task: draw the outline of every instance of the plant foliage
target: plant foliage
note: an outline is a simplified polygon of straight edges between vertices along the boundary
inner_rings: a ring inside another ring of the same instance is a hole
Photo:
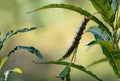
[[[4,38],[0,39],[0,50],[1,50],[5,41],[10,37],[16,34],[20,33],[24,33],[30,31],[38,29],[36,28],[38,27],[34,27],[30,28],[25,28],[14,31],[14,30],[9,31]]]
[[[11,55],[12,54],[17,50],[22,50],[22,49],[26,50],[31,53],[36,55],[41,61],[44,61],[44,57],[42,55],[39,50],[32,46],[17,46],[12,50],[5,56],[1,59],[0,64],[0,71],[5,63],[6,63],[8,59]],[[38,27],[34,27],[30,28],[25,28],[14,31],[13,30],[8,32],[5,37],[0,39],[0,49],[1,51],[4,44],[5,41],[10,37],[16,34],[21,33],[27,32],[30,31],[38,29],[36,28]],[[5,77],[4,78],[0,78],[0,81],[7,81],[8,77],[11,72],[13,72],[21,74],[22,72],[22,70],[18,68],[14,68],[13,70],[9,70],[4,73]]]
[[[35,62],[33,63],[40,64],[52,64],[65,65],[67,67],[60,73],[63,77],[64,74],[69,72],[70,71],[70,67],[73,67],[74,68],[75,68],[88,74],[99,81],[103,81],[94,74],[90,71],[88,71],[85,67],[81,65],[77,65],[77,64],[64,61],[61,61],[57,60],[59,61],[55,61],[41,62]],[[69,65],[71,66],[69,67],[68,65]]]
[[[103,53],[103,56],[104,54],[106,58],[95,62],[89,66],[100,63],[101,62],[108,61],[111,66],[112,67],[115,74],[117,78],[120,78],[120,72],[119,61],[117,60],[120,60],[120,51],[119,46],[120,32],[118,31],[120,27],[119,7],[119,0],[88,0],[92,3],[93,7],[97,10],[97,13],[101,14],[101,18],[102,17],[104,21],[100,20],[95,16],[96,12],[92,13],[88,12],[88,11],[83,9],[80,7],[75,6],[70,4],[51,4],[43,6],[28,13],[38,12],[37,11],[50,8],[62,8],[71,10],[76,12],[80,14],[85,16],[85,17],[90,19],[91,20],[92,20],[98,24],[98,26],[93,26],[89,28],[86,32],[88,32],[92,33],[95,38],[95,39],[91,41],[91,42],[87,44],[89,46],[97,44],[99,44],[101,49],[102,49]],[[73,58],[74,60],[74,54],[73,57],[71,60],[71,62],[66,62],[62,60],[45,62],[39,63],[42,64],[55,64],[66,65],[65,69],[62,71],[58,77],[62,79],[64,79],[70,72],[70,67],[72,67],[82,71],[90,75],[100,81],[103,81],[100,79],[95,75],[91,72],[86,70],[86,68],[80,65],[76,65],[75,63],[72,63]],[[76,39],[72,42],[79,41],[80,41],[80,39],[78,40]],[[69,52],[75,49],[77,49],[77,47],[76,47],[69,51]],[[77,35],[80,35],[79,37],[81,38],[81,34],[77,33]],[[70,79],[66,79],[66,81],[70,81]],[[71,54],[67,56],[69,57]],[[81,24],[84,26],[86,26],[82,24],[84,23]],[[77,45],[75,46],[78,46],[78,42]],[[81,31],[82,32],[85,30]]]

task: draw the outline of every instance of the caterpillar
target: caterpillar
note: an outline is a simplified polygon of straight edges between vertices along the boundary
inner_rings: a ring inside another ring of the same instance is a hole
[[[84,19],[80,26],[79,27],[78,31],[77,32],[71,45],[66,52],[62,57],[61,59],[64,59],[68,57],[72,54],[75,49],[77,49],[79,42],[84,31],[86,27],[86,25],[90,19],[91,18],[85,17],[84,18]]]

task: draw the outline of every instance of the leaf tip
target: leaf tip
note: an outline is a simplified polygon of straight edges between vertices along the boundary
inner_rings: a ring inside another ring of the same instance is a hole
[[[22,70],[19,68],[15,68],[11,71],[21,74],[22,74]]]

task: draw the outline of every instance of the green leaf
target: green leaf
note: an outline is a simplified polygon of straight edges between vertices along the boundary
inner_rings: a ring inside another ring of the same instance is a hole
[[[116,25],[116,29],[119,29],[120,27],[120,16]]]
[[[112,43],[111,42],[103,41],[99,40],[101,41],[93,41],[87,45],[100,44],[104,55],[105,55],[113,69],[115,74],[119,79],[120,77],[119,68],[117,63],[116,58],[113,54],[115,54],[112,52],[117,50],[116,49]]]
[[[114,50],[116,51],[112,51],[112,55],[114,56],[115,60],[120,60],[120,50]]]
[[[116,49],[112,43],[107,41],[99,40],[95,41],[92,41],[88,44],[86,45],[90,45],[99,44],[102,46],[103,46],[112,51],[116,50]]]
[[[105,55],[113,69],[117,77],[120,78],[120,76],[118,66],[115,58],[112,53],[112,51],[116,50],[114,46],[111,42],[103,41],[99,40],[101,41],[93,41],[87,45],[100,44],[101,45],[104,56]]]
[[[87,17],[93,16],[90,18],[98,24],[102,26],[99,27],[110,36],[112,36],[111,32],[109,30],[100,20],[91,14],[87,11],[82,9],[81,7],[77,7],[73,5],[67,4],[49,4],[51,5],[47,5],[34,10],[32,12],[28,12],[31,13],[41,10],[51,8],[62,8],[71,10],[76,12]]]
[[[66,75],[70,73],[70,66],[68,66],[65,68],[64,69],[59,75],[59,76],[56,77],[59,78],[63,80],[65,80],[63,79],[67,76]]]
[[[33,54],[34,54],[42,61],[44,61],[44,57],[42,55],[39,50],[31,46],[16,46],[15,48],[8,53],[8,55],[3,58],[2,59],[0,62],[0,69],[1,69],[10,56],[10,55],[16,51],[16,50],[20,50],[24,49],[28,51]]]
[[[120,1],[116,0],[112,0],[112,4],[111,5],[112,9],[114,12],[115,14],[118,9],[118,2]]]
[[[104,20],[110,24],[111,22],[112,24],[114,20],[112,19],[114,15],[114,13],[112,9],[110,4],[105,0],[90,0],[96,10],[101,13]]]
[[[5,41],[10,37],[16,34],[20,33],[24,33],[30,31],[38,29],[36,28],[38,27],[34,27],[30,28],[25,28],[14,31],[13,30],[9,31],[3,39],[0,39],[0,50],[1,50]]]
[[[19,33],[24,33],[30,31],[38,29],[36,28],[38,27],[34,27],[30,28],[25,28],[14,31],[13,30],[7,33],[5,38],[2,40],[4,41],[11,36],[12,36]]]
[[[8,57],[17,50],[21,50],[24,49],[28,51],[33,54],[34,54],[42,61],[44,61],[44,57],[42,55],[39,50],[31,46],[16,46],[12,51],[11,50],[7,56],[8,56]]]
[[[36,28],[38,27],[33,27],[31,28],[27,28],[16,30],[17,31],[12,34],[16,34],[21,32],[22,33],[34,30],[38,29]]]
[[[104,54],[107,58],[108,59],[110,64],[112,67],[116,76],[118,77],[116,78],[120,78],[120,75],[118,65],[115,58],[114,57],[111,51],[113,50],[110,50],[107,48],[103,46],[102,45],[102,49]]]
[[[90,13],[85,10],[84,11],[81,7],[77,7],[73,5],[67,4],[52,4],[44,6],[43,6],[34,10],[30,12],[27,13],[31,13],[41,10],[51,8],[62,8],[67,9],[80,13],[82,15],[86,15],[84,16],[90,17],[92,15]]]
[[[98,64],[101,63],[108,61],[108,59],[104,58],[101,59],[92,63],[87,66],[89,68],[90,67]]]
[[[117,51],[112,51],[112,53],[114,57],[119,70],[120,72],[120,50],[115,50]]]
[[[86,70],[86,68],[81,65],[79,65],[72,63],[71,66],[72,67],[82,71],[88,74],[99,81],[103,81],[101,79],[97,77],[97,76],[90,71]],[[40,64],[52,64],[65,65],[70,65],[70,63],[65,61],[49,61],[47,62],[35,62],[33,63]]]
[[[110,39],[107,34],[98,27],[94,26],[90,27],[87,31],[87,32],[91,32],[94,36],[96,40],[102,40],[109,41]]]
[[[117,39],[117,43],[119,43],[120,37],[120,32],[116,34],[118,35],[116,37]]]
[[[70,70],[68,74],[67,72],[66,79],[66,81],[71,81],[70,74]]]
[[[8,57],[6,55],[5,58],[4,56],[0,62],[0,71],[1,69],[8,59]]]

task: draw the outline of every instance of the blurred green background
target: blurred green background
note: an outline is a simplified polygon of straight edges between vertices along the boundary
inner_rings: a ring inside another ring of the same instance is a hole
[[[1,37],[5,36],[5,34],[9,31],[14,29],[14,30],[23,28],[27,27],[31,27],[35,26],[36,27],[41,27],[37,30],[26,33],[17,35],[10,38],[6,41],[2,50],[0,53],[0,59],[4,56],[17,45],[20,45],[33,46],[39,49],[44,56],[46,60],[47,61],[52,60],[56,60],[62,56],[66,51],[70,45],[78,28],[84,17],[77,13],[69,10],[63,9],[57,9],[59,8],[42,10],[41,11],[29,14],[26,13],[44,5],[50,4],[53,3],[64,3],[71,4],[82,7],[83,9],[87,9],[88,11],[92,13],[96,12],[95,10],[89,1],[90,0],[0,0],[0,25]],[[9,75],[9,80],[7,81],[62,81],[59,79],[55,78],[64,67],[65,66],[53,65],[43,65],[35,64],[31,61],[39,61],[37,57],[34,55],[28,53],[27,51],[22,50],[14,53],[9,59],[5,65],[0,72],[0,76],[3,77],[3,73],[7,70],[17,67],[21,68],[23,70],[23,74],[19,75],[14,73]],[[76,63],[79,64],[86,66],[94,61],[104,57],[101,50],[98,45],[97,45],[90,47],[86,46],[87,43],[94,39],[94,37],[89,33],[84,33],[78,49],[76,60]],[[87,69],[93,72],[105,81],[117,81],[114,74],[112,69],[109,65],[108,62],[105,62],[89,68]],[[71,75],[72,81],[96,81],[95,79],[88,75],[82,72],[75,69],[72,69]],[[87,26],[87,28],[93,25],[97,25],[92,21],[90,21]],[[41,25],[45,25],[42,28]],[[95,15],[98,16],[99,18],[99,15]],[[67,60],[70,61],[70,59]]]

